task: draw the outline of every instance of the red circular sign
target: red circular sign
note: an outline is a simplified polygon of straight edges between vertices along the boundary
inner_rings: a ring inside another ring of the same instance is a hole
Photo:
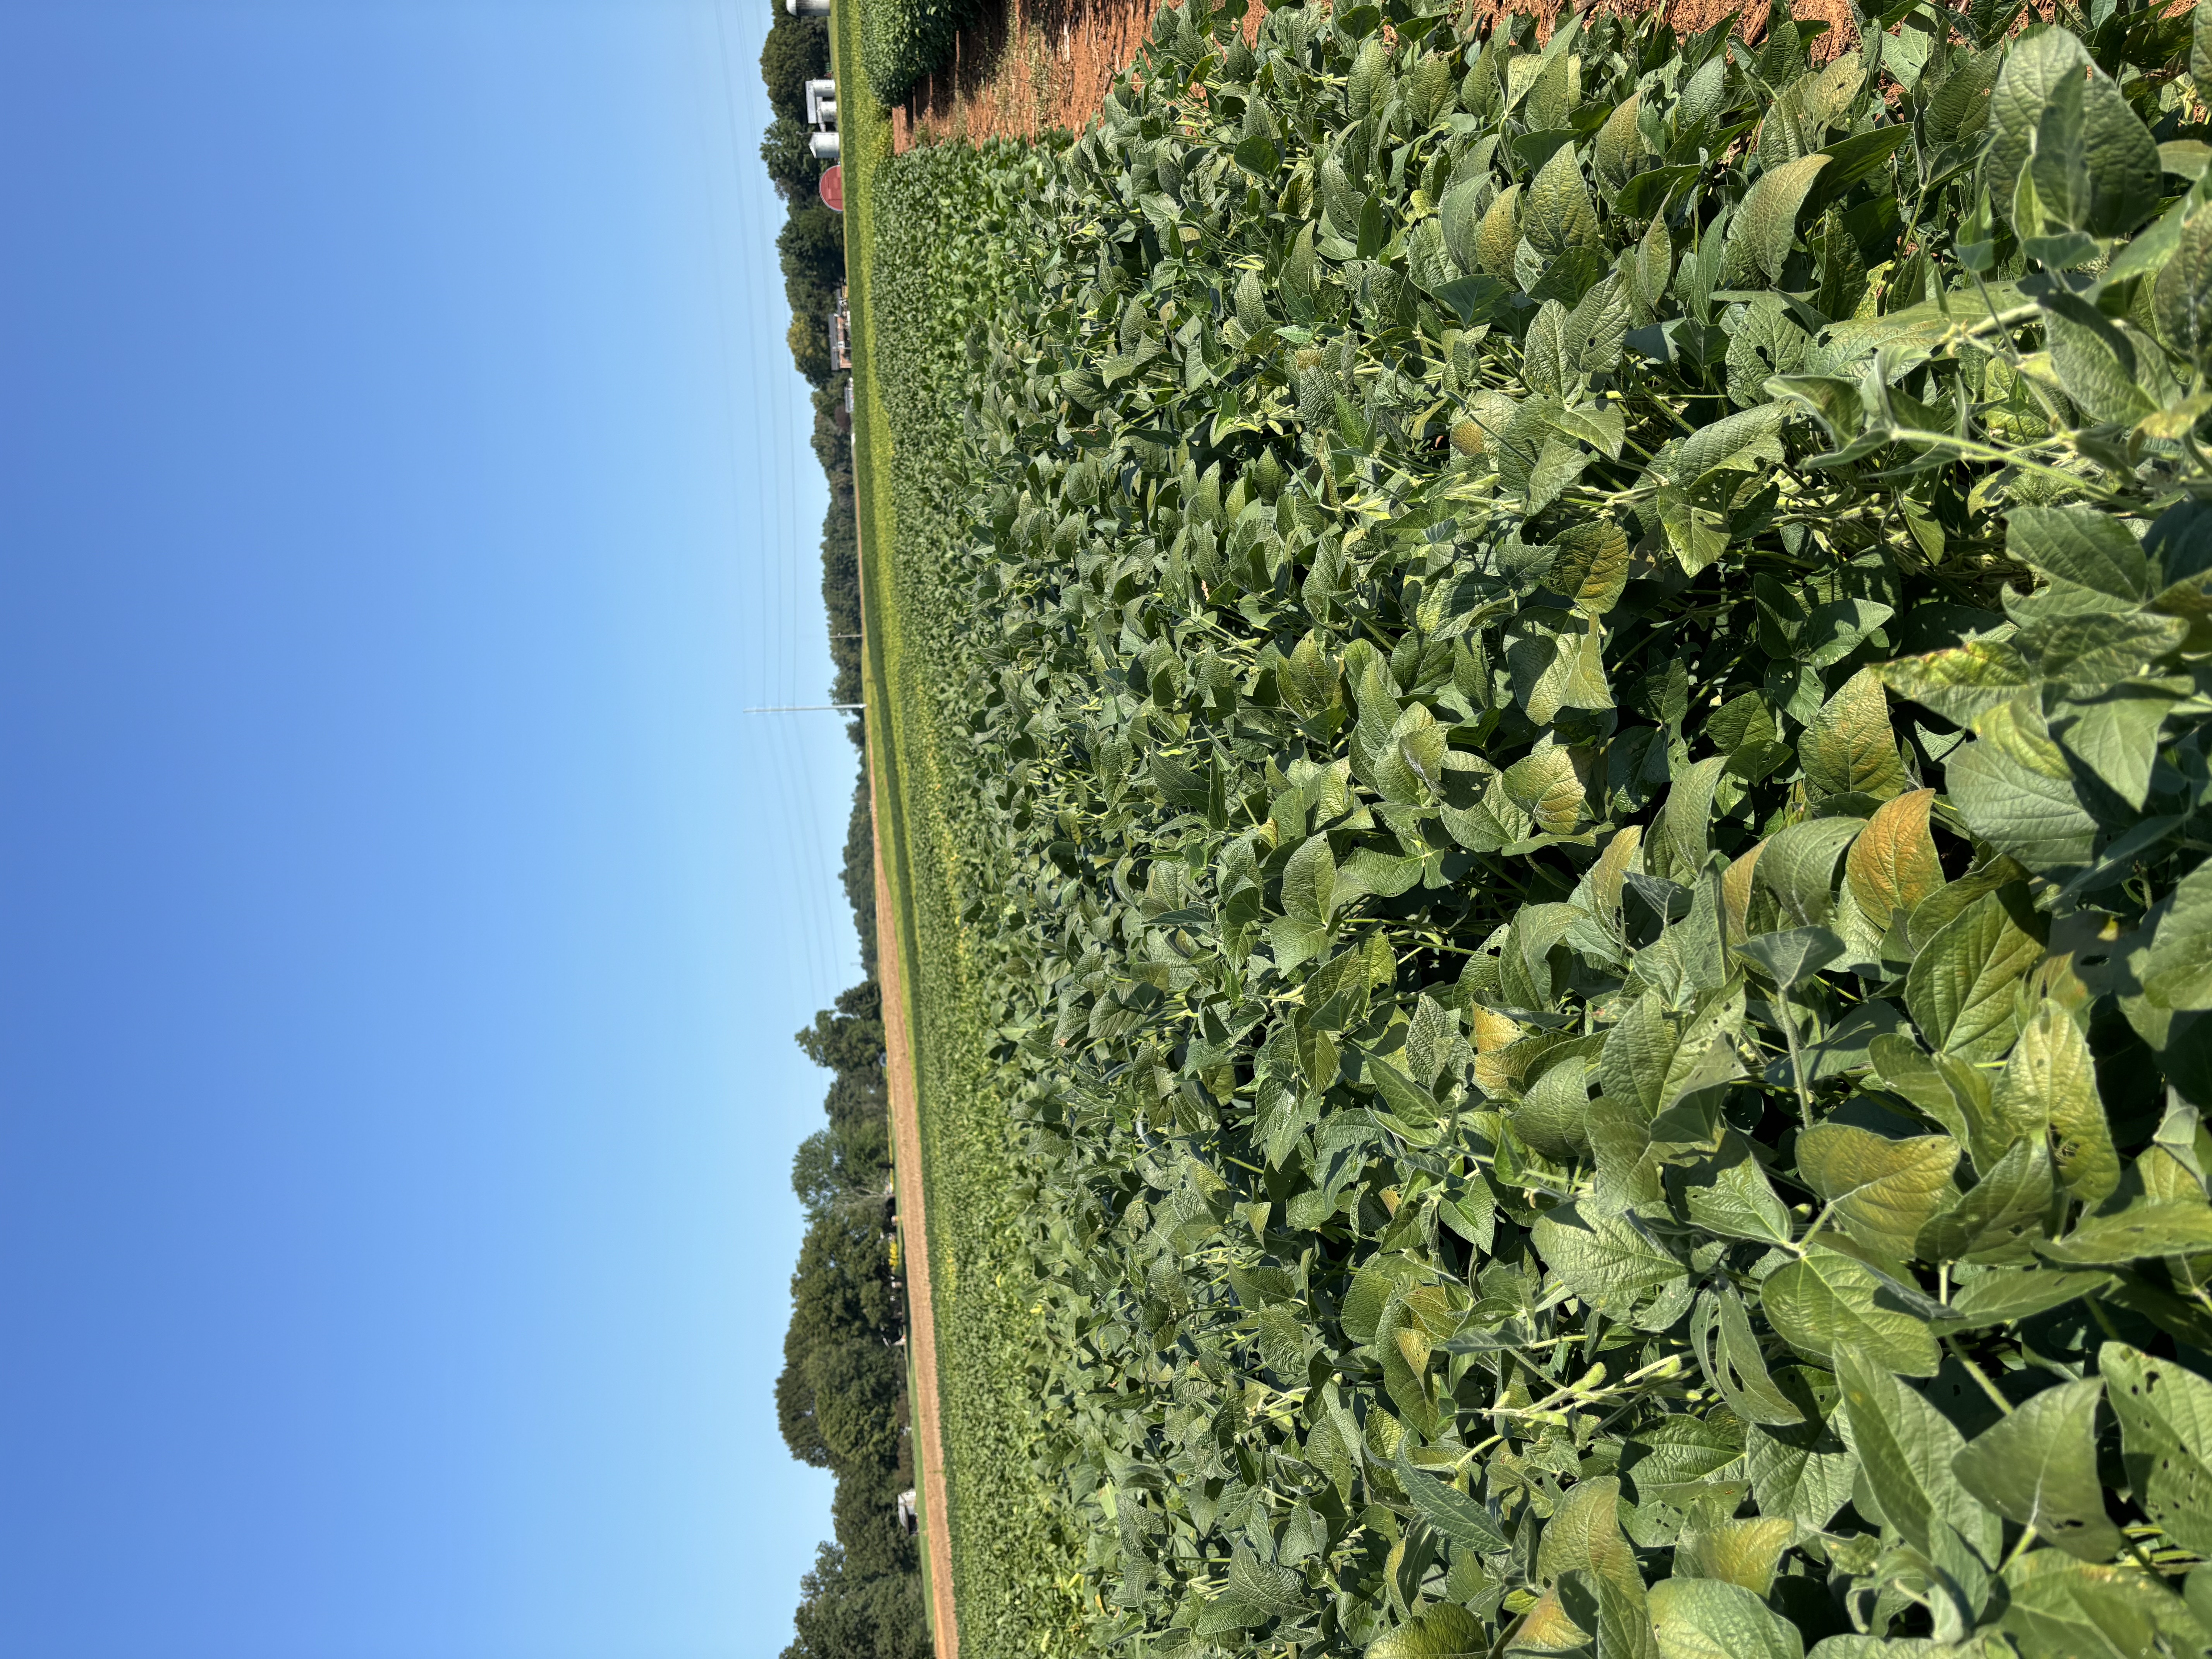
[[[833,166],[821,175],[819,182],[819,193],[823,204],[832,210],[842,212],[844,205],[841,166]]]

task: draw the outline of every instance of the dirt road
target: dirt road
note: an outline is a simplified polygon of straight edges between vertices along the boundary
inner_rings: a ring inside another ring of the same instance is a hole
[[[922,1160],[915,1074],[898,947],[896,915],[886,874],[878,770],[870,767],[878,930],[878,962],[886,1046],[886,1070],[909,1321],[908,1340],[918,1397],[909,1401],[915,1461],[922,1479],[922,1555],[930,1580],[936,1659],[956,1659],[958,1645],[945,1498],[945,1468],[941,1430]]]

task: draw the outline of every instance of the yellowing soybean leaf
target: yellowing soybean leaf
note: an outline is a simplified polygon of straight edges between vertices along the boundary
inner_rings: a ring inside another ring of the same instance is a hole
[[[1899,696],[1919,703],[1960,726],[1969,726],[1984,711],[2008,702],[2035,687],[2039,679],[2014,645],[2000,642],[1973,641],[1957,647],[1875,665],[1874,671]]]
[[[1507,796],[1516,806],[1529,813],[1541,829],[1553,833],[1571,833],[1581,821],[1585,800],[1585,784],[1577,767],[1577,752],[1565,747],[1540,748],[1507,769],[1503,775]]]
[[[1402,1419],[1426,1436],[1434,1434],[1437,1408],[1426,1373],[1431,1343],[1401,1297],[1389,1304],[1378,1323],[1374,1345],[1382,1362],[1384,1389]]]
[[[1730,1286],[1717,1295],[1709,1290],[1700,1297],[1691,1326],[1692,1344],[1705,1372],[1715,1383],[1732,1410],[1747,1423],[1788,1425],[1805,1423],[1808,1409],[1784,1392],[1772,1377],[1739,1294]]]
[[[1491,1638],[1488,1631],[1468,1609],[1449,1602],[1427,1607],[1411,1621],[1383,1634],[1366,1649],[1367,1659],[1475,1659],[1490,1652]]]
[[[1723,878],[1722,889],[1729,944],[1740,944],[1747,934],[1757,866],[1767,843],[1763,840],[1730,863]]]
[[[1545,1529],[1538,1547],[1537,1573],[1540,1579],[1554,1582],[1562,1573],[1581,1570],[1643,1600],[1644,1588],[1633,1549],[1620,1530],[1617,1509],[1620,1483],[1614,1476],[1601,1476],[1576,1483]]]
[[[1855,1127],[1826,1122],[1806,1132],[1796,1143],[1800,1172],[1821,1197],[1833,1205],[1835,1214],[1857,1239],[1886,1255],[1900,1260],[1911,1256],[1920,1229],[1942,1207],[1960,1153],[1958,1144],[1948,1136],[1929,1136],[1894,1141]]]
[[[1678,1545],[1674,1567],[1676,1576],[1723,1580],[1763,1598],[1768,1592],[1782,1553],[1796,1540],[1796,1523],[1785,1516],[1764,1516],[1752,1519],[1727,1521],[1712,1529],[1686,1535]],[[1655,1623],[1659,1616],[1655,1595]]]
[[[2079,1560],[2057,1549],[2033,1550],[2009,1564],[2003,1575],[2009,1597],[2000,1626],[2028,1659],[2136,1659],[2159,1651],[2161,1633],[2171,1638],[2169,1651],[2199,1651],[2205,1637],[2180,1597],[2164,1589],[2154,1576],[2136,1566],[2100,1565]]]
[[[1577,523],[1560,533],[1553,544],[1557,554],[1548,584],[1593,615],[1601,615],[1613,609],[1626,586],[1630,562],[1630,544],[1625,531],[1609,518],[1600,517]]]
[[[1403,1288],[1420,1279],[1421,1269],[1406,1255],[1394,1254],[1373,1257],[1359,1270],[1344,1298],[1340,1318],[1346,1334],[1359,1343],[1373,1342],[1385,1308]]]
[[[1876,810],[1852,844],[1845,866],[1845,885],[1875,927],[1886,933],[1894,911],[1907,911],[1943,884],[1944,878],[1929,828],[1929,812],[1937,792],[1923,788],[1896,797]]]
[[[1563,1606],[1559,1586],[1548,1587],[1523,1615],[1511,1651],[1539,1653],[1588,1653],[1593,1635],[1577,1624]]]
[[[1628,872],[1641,866],[1638,854],[1643,837],[1643,826],[1631,824],[1615,834],[1604,848],[1589,877],[1592,894],[1598,901],[1601,915],[1609,919],[1617,917],[1621,908],[1623,887]]]

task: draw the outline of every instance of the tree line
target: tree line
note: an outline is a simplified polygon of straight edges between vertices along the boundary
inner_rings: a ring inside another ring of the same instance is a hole
[[[905,1383],[905,1302],[888,1255],[890,1156],[880,994],[877,981],[872,829],[865,769],[858,765],[842,877],[860,942],[865,977],[796,1036],[803,1052],[831,1073],[823,1127],[802,1143],[793,1161],[793,1187],[807,1215],[807,1230],[792,1278],[792,1311],[775,1399],[780,1428],[794,1458],[836,1474],[832,1538],[821,1545],[813,1571],[803,1577],[788,1659],[920,1659],[929,1650],[917,1549],[896,1518],[896,1497],[915,1483]],[[821,544],[823,598],[833,666],[832,702],[861,701],[861,612],[849,422],[844,417],[846,374],[831,360],[827,321],[845,274],[842,218],[822,204],[805,118],[805,82],[830,73],[825,20],[791,17],[778,6],[760,60],[773,117],[760,153],[788,213],[777,245],[792,319],[787,338],[797,369],[811,387],[814,449],[830,488]],[[848,725],[855,749],[865,749],[863,722]]]

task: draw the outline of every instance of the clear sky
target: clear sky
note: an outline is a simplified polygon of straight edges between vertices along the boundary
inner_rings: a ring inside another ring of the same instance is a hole
[[[826,1086],[789,1039],[860,969],[837,872],[854,762],[836,716],[744,717],[747,703],[825,700],[817,546],[823,499],[772,242],[781,216],[756,155],[766,115],[756,65],[769,0],[288,0],[0,3],[0,1659],[623,1659],[775,1654],[828,1516],[829,1478],[788,1461],[770,1401],[800,1223],[787,1172]]]

